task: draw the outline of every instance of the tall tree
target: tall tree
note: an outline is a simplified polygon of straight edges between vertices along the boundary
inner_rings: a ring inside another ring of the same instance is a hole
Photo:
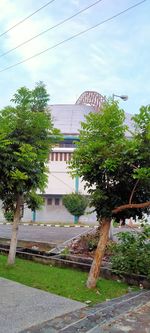
[[[8,264],[13,264],[15,259],[18,228],[21,216],[21,208],[25,201],[29,207],[33,204],[33,196],[34,196],[34,207],[35,205],[35,197],[34,193],[38,190],[43,191],[47,182],[47,171],[46,163],[48,160],[49,153],[54,143],[55,137],[59,133],[58,130],[54,129],[51,116],[47,109],[47,103],[49,99],[49,96],[43,83],[39,82],[32,91],[24,87],[20,88],[11,100],[14,104],[14,106],[8,106],[0,111],[0,198],[3,203],[4,210],[13,212],[14,216],[12,227],[12,233],[8,260]]]
[[[110,100],[104,104],[101,112],[95,113],[91,113],[86,117],[86,121],[82,123],[82,127],[80,133],[80,140],[74,153],[70,166],[74,175],[76,174],[82,177],[85,182],[86,186],[91,197],[91,204],[95,209],[101,227],[100,238],[88,279],[87,284],[87,288],[95,288],[100,271],[101,264],[108,238],[111,220],[114,216],[118,220],[129,217],[142,216],[142,211],[147,212],[150,205],[150,171],[149,167],[150,163],[150,107],[142,107],[139,114],[133,117],[134,129],[131,137],[128,140],[126,133],[131,130],[124,125],[125,116],[124,111],[119,108],[118,103]]]

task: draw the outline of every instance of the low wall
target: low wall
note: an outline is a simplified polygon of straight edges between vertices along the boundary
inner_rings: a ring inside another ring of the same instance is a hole
[[[80,257],[72,255],[61,255],[48,253],[44,254],[39,253],[39,251],[26,249],[18,248],[16,253],[17,257],[24,259],[31,260],[40,263],[48,265],[52,265],[62,267],[69,267],[89,272],[92,263],[92,259],[90,258]],[[142,285],[143,288],[150,288],[150,280],[148,280],[146,276],[138,275],[138,276],[134,274],[130,275],[126,273],[120,274],[118,275],[113,273],[110,263],[103,261],[100,274],[103,278],[114,280],[120,280],[129,284],[130,285],[134,285],[138,286]],[[0,252],[4,254],[7,254],[9,250],[9,246],[0,245]]]

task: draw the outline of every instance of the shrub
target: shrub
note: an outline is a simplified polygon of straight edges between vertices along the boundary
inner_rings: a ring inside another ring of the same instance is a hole
[[[119,233],[118,238],[119,242],[112,246],[112,252],[113,254],[111,258],[112,268],[115,273],[119,274],[124,273],[140,275],[144,275],[148,277],[150,280],[150,243],[149,239],[150,235],[150,227],[145,226],[147,227],[144,227],[142,232],[137,232],[139,233],[134,234],[130,232]]]
[[[79,193],[70,193],[72,194],[65,195],[63,198],[63,203],[67,210],[73,215],[79,217],[85,214],[85,209],[86,209],[88,204],[88,200],[87,197]]]
[[[87,241],[87,247],[89,251],[92,251],[96,249],[98,244],[98,240],[94,238]]]
[[[11,211],[5,211],[4,214],[5,219],[9,222],[12,222],[14,217],[14,213]]]

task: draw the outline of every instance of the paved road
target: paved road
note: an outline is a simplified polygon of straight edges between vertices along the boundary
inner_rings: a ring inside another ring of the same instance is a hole
[[[93,228],[83,227],[67,227],[69,228],[63,227],[58,227],[38,226],[31,226],[25,225],[27,226],[19,226],[18,240],[38,241],[39,242],[51,243],[60,244],[64,242],[73,238],[77,237],[77,236],[90,231],[94,229]],[[0,228],[0,238],[6,238],[10,239],[11,235],[11,225],[2,225],[1,223]]]

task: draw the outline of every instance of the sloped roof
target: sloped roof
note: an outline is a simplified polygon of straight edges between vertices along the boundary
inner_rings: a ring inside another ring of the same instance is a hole
[[[94,112],[94,108],[91,106],[85,105],[69,104],[59,105],[61,104],[52,105],[49,107],[51,111],[53,121],[56,128],[60,129],[60,131],[64,134],[78,134],[81,127],[80,122],[85,121],[85,117],[84,116],[89,114],[90,112]]]
[[[79,130],[81,127],[81,122],[85,120],[85,116],[89,114],[91,112],[95,112],[94,108],[92,106],[84,104],[56,104],[54,105],[50,105],[49,108],[51,112],[53,121],[54,122],[54,126],[60,130],[62,134],[71,135],[77,135],[79,134]],[[126,113],[126,118],[125,122],[129,127],[132,131],[133,129],[131,118],[132,115]],[[127,133],[127,136],[131,136],[131,134]]]

